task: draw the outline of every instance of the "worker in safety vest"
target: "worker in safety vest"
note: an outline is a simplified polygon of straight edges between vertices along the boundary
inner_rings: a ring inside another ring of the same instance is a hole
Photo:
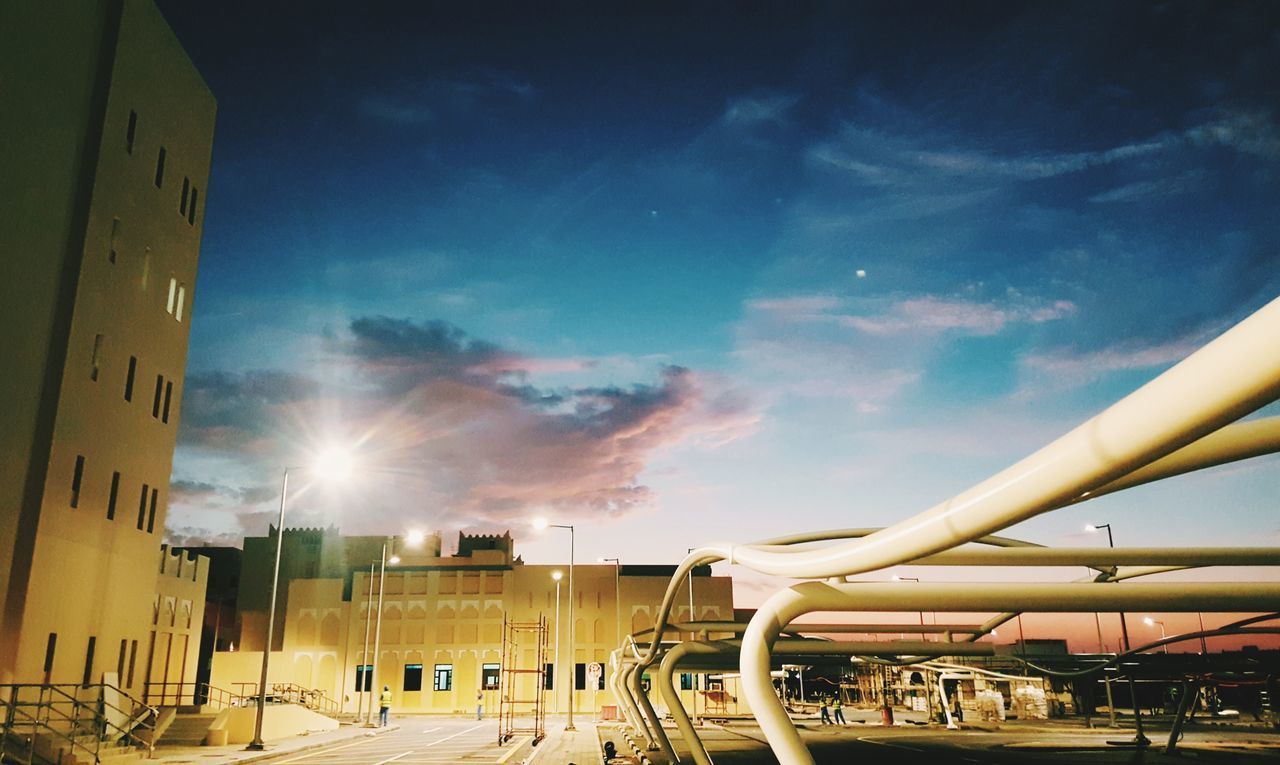
[[[385,727],[388,723],[389,712],[392,702],[392,693],[388,686],[384,686],[384,690],[381,694],[380,701],[380,727]]]
[[[843,725],[847,724],[842,711],[842,702],[840,697],[838,694],[833,698],[832,705],[832,713],[835,723]]]

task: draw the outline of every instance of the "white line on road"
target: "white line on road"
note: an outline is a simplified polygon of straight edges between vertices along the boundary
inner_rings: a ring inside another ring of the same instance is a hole
[[[496,765],[501,765],[506,762],[520,750],[527,741],[531,740],[531,737],[523,737],[512,742],[511,743],[511,749],[504,755],[496,761]]]
[[[385,765],[400,759],[410,754],[412,754],[412,750],[406,751],[398,755],[382,760],[377,763],[374,763],[374,765]]]
[[[443,742],[464,734],[485,726],[485,722],[480,724],[437,740],[426,745],[429,747]]]
[[[345,749],[362,744],[368,743],[368,739],[362,739],[358,741],[340,746],[324,749],[320,751],[315,751],[296,757],[279,761],[276,765],[285,765],[307,759],[323,756],[332,752]]]
[[[422,731],[422,734],[427,734],[443,729],[440,727],[437,727],[428,729]]]

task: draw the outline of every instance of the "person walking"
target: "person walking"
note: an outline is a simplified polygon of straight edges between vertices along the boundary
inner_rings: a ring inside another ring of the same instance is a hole
[[[822,725],[828,725],[832,724],[829,714],[828,700],[826,696],[820,696],[819,704],[820,708],[820,717]]]
[[[847,724],[842,711],[842,702],[839,695],[837,693],[832,702],[832,712],[835,724],[843,725]]]
[[[479,721],[483,719],[483,691],[478,691],[476,697],[476,719]]]
[[[386,727],[388,724],[389,712],[392,702],[392,693],[388,686],[384,686],[383,692],[381,693],[380,700],[379,727]]]

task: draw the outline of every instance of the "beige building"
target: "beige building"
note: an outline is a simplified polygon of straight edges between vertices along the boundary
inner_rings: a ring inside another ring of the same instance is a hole
[[[289,593],[280,649],[271,656],[269,682],[320,690],[352,712],[369,701],[356,690],[378,651],[375,688],[391,687],[397,713],[475,713],[478,692],[487,711],[495,713],[503,658],[503,620],[526,623],[547,619],[546,674],[548,712],[566,711],[571,686],[576,712],[593,713],[616,702],[602,681],[592,684],[589,664],[605,663],[620,634],[652,626],[653,607],[660,602],[675,567],[581,564],[574,566],[574,592],[569,591],[567,566],[527,565],[515,555],[511,536],[459,536],[456,554],[441,556],[439,536],[428,535],[422,549],[406,549],[402,540],[394,540],[400,563],[386,568],[385,581],[374,574],[371,600],[368,560],[354,561],[338,575],[281,579]],[[693,598],[697,619],[733,620],[732,580],[701,568],[694,577]],[[257,680],[262,656],[259,650],[219,651],[214,657],[211,684],[231,690]],[[265,632],[265,616],[254,617],[243,612],[243,644],[261,647],[262,637],[250,638],[250,628]],[[523,669],[537,669],[536,650],[523,644],[513,659]],[[689,616],[684,593],[673,615],[678,621]],[[558,630],[556,621],[557,571],[561,572]],[[348,538],[350,550],[364,539],[377,539],[380,558],[382,538]],[[259,547],[246,539],[245,572],[250,568],[249,550]],[[284,547],[302,547],[287,530]],[[575,599],[571,650],[569,600]],[[379,624],[377,603],[381,584],[383,602]],[[532,696],[527,680],[519,695]],[[690,707],[694,691],[686,691]]]
[[[155,598],[166,604],[171,580],[159,587],[156,559],[165,522],[172,457],[179,415],[215,114],[215,99],[150,0],[57,0],[0,3],[0,178],[5,191],[0,211],[0,399],[4,407],[0,425],[0,682],[100,682],[104,673],[120,671],[123,686],[136,695],[161,662],[149,646],[175,640],[155,623]]]

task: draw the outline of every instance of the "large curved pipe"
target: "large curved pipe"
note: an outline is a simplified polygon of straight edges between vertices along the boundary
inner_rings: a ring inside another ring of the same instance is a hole
[[[770,651],[784,626],[805,614],[817,611],[874,611],[925,610],[971,612],[993,611],[1014,604],[1020,612],[1076,612],[1152,610],[1187,612],[1203,610],[1275,610],[1280,607],[1280,583],[1187,583],[1165,584],[1137,583],[1121,587],[1095,583],[1034,584],[1016,583],[921,583],[908,588],[877,583],[840,584],[829,582],[804,582],[782,590],[769,598],[752,619],[741,643],[741,671],[743,692],[780,765],[812,765],[813,759],[773,691],[770,676]]]

